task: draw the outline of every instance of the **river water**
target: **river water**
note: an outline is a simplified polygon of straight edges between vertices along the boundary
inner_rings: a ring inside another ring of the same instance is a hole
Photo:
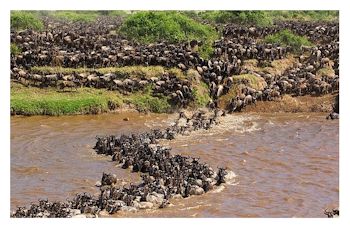
[[[171,206],[164,209],[140,211],[135,213],[116,213],[114,217],[326,217],[322,212],[326,208],[339,206],[339,128],[338,121],[326,121],[324,113],[297,113],[291,114],[279,113],[277,114],[234,114],[221,119],[221,124],[207,131],[197,131],[188,136],[180,136],[172,141],[161,142],[172,147],[172,152],[199,158],[214,168],[223,166],[234,171],[238,176],[234,184],[226,185],[201,196],[194,196],[184,199],[172,199]],[[81,192],[98,193],[95,182],[101,178],[103,172],[114,173],[127,182],[135,182],[140,180],[139,175],[115,166],[109,157],[98,155],[93,150],[96,135],[129,133],[146,131],[151,128],[165,127],[174,119],[176,115],[142,115],[135,113],[122,113],[81,116],[45,117],[41,116],[29,117],[11,117],[11,211],[18,206],[28,206],[32,202],[36,203],[38,199],[65,200]],[[127,116],[131,121],[122,121]]]

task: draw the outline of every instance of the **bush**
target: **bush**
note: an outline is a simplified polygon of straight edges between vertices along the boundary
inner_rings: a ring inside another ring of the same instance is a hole
[[[300,51],[301,46],[311,46],[312,44],[306,37],[297,35],[287,29],[286,29],[277,33],[266,36],[264,40],[265,43],[274,43],[278,44],[282,46],[289,46],[291,47],[293,51]]]
[[[234,23],[246,25],[265,26],[269,26],[273,24],[272,18],[270,16],[266,11],[205,11],[198,14],[201,18],[210,22],[219,23]]]
[[[32,12],[26,11],[11,11],[10,17],[11,29],[18,30],[23,29],[27,29],[42,30],[44,27],[42,20],[39,18],[38,14]]]
[[[165,12],[153,11],[147,11],[145,12],[141,11],[129,16],[120,28],[120,32],[129,38],[142,43],[149,43],[161,41],[167,41],[171,43],[176,43],[193,40],[200,40],[204,44],[199,49],[199,53],[205,58],[209,57],[213,50],[211,46],[213,42],[218,36],[214,29],[208,25],[204,25],[196,21],[181,13],[172,11]]]

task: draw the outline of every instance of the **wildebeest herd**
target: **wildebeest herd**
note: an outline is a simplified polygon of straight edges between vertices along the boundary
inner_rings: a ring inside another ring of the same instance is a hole
[[[280,22],[270,27],[264,27],[244,26],[233,24],[226,25],[223,29],[221,38],[213,43],[214,52],[211,58],[203,59],[196,50],[203,42],[196,40],[188,42],[173,44],[163,41],[147,45],[132,41],[114,32],[122,22],[116,18],[112,19],[107,17],[98,19],[94,24],[66,22],[58,22],[48,18],[45,20],[46,28],[43,32],[28,30],[11,32],[11,42],[16,44],[23,52],[19,54],[11,56],[11,78],[26,85],[30,85],[42,87],[55,86],[64,89],[85,86],[130,92],[143,89],[148,85],[156,88],[156,93],[164,93],[182,107],[186,107],[193,99],[191,84],[179,78],[173,81],[166,76],[162,78],[148,78],[126,79],[119,75],[112,72],[103,74],[93,70],[86,73],[36,73],[30,69],[35,66],[52,66],[76,68],[83,67],[94,69],[104,67],[115,67],[139,65],[146,66],[154,65],[168,67],[177,67],[184,71],[191,69],[197,70],[204,82],[209,86],[212,100],[209,106],[216,108],[218,99],[229,92],[232,86],[235,75],[246,74],[251,74],[267,82],[262,90],[256,90],[248,84],[235,97],[231,97],[231,101],[225,108],[232,112],[241,110],[245,106],[258,100],[276,100],[286,93],[297,96],[309,94],[314,95],[323,95],[339,90],[339,26],[337,22]],[[312,46],[305,46],[295,54],[291,48],[282,46],[278,44],[261,42],[266,35],[272,34],[285,29],[289,29],[296,34],[305,36],[316,45]],[[256,59],[259,65],[268,65],[275,60],[283,59],[293,53],[296,62],[281,74],[272,74],[266,71],[255,72],[243,66],[246,60]],[[317,73],[324,69],[331,69],[323,73]],[[170,86],[171,90],[166,89]]]
[[[118,180],[115,175],[103,173],[101,181],[96,184],[100,189],[99,197],[94,197],[86,193],[78,194],[72,199],[65,202],[50,202],[46,200],[40,200],[38,204],[32,204],[29,208],[19,207],[10,216],[15,217],[94,217],[102,211],[112,214],[118,211],[135,211],[139,209],[164,208],[169,204],[169,199],[175,197],[185,198],[194,195],[200,195],[229,180],[234,179],[235,175],[233,172],[223,168],[219,168],[216,172],[205,163],[196,158],[170,154],[171,148],[160,145],[158,141],[163,139],[170,140],[174,139],[176,135],[180,135],[187,134],[196,130],[202,129],[206,130],[219,123],[219,118],[224,113],[218,109],[213,112],[197,111],[191,117],[187,117],[184,112],[181,112],[178,119],[169,127],[165,129],[157,129],[147,132],[138,134],[115,136],[114,135],[98,137],[94,148],[98,154],[102,154],[112,156],[112,161],[120,163],[122,169],[129,169],[133,172],[142,172],[142,182],[138,184],[123,185],[122,188],[116,184]]]
[[[49,18],[45,18],[45,30],[40,32],[31,30],[11,31],[11,43],[15,43],[22,51],[18,54],[11,54],[11,79],[28,86],[68,88],[87,87],[115,90],[125,94],[151,87],[153,96],[163,95],[171,98],[174,104],[184,108],[194,100],[192,83],[187,79],[178,77],[171,73],[164,73],[161,77],[143,78],[126,78],[114,72],[100,73],[96,68],[130,66],[134,65],[176,67],[184,71],[192,69],[197,71],[201,78],[209,87],[212,100],[207,106],[215,110],[211,113],[196,112],[189,118],[182,112],[174,125],[163,130],[154,130],[139,134],[97,137],[95,149],[97,153],[112,156],[112,160],[119,163],[124,168],[143,173],[141,183],[120,187],[116,184],[118,180],[115,175],[103,173],[102,179],[98,186],[100,190],[99,196],[95,197],[85,193],[79,194],[66,202],[51,202],[41,199],[38,204],[32,204],[29,208],[19,207],[10,216],[15,217],[94,217],[102,211],[112,214],[118,211],[131,211],[140,209],[161,208],[166,207],[172,197],[185,197],[202,194],[234,177],[233,172],[220,168],[216,171],[196,158],[170,154],[171,149],[160,145],[157,140],[163,139],[172,140],[178,135],[201,129],[209,129],[218,122],[218,118],[225,113],[217,110],[220,97],[228,94],[237,82],[234,77],[241,74],[251,74],[265,82],[261,90],[253,88],[248,80],[240,80],[240,89],[225,108],[230,112],[239,111],[246,106],[261,100],[276,100],[285,94],[300,95],[323,95],[339,90],[339,25],[334,22],[282,22],[270,27],[243,26],[234,24],[226,25],[223,29],[221,38],[213,43],[214,52],[210,59],[203,59],[196,50],[203,43],[198,40],[175,44],[164,41],[147,45],[131,41],[114,32],[121,25],[121,20],[101,17],[91,24],[74,22],[54,21]],[[285,47],[278,44],[260,42],[266,35],[275,33],[284,29],[289,29],[297,34],[306,36],[316,44],[311,47],[304,46],[296,56],[291,47]],[[272,74],[267,72],[249,70],[244,66],[245,60],[257,59],[259,65],[267,65],[274,61],[287,58],[292,53],[296,59],[295,63],[281,74]],[[32,70],[33,66],[42,66],[72,68],[89,68],[88,72],[56,73],[39,73]],[[319,69],[331,69],[335,72],[319,75]]]

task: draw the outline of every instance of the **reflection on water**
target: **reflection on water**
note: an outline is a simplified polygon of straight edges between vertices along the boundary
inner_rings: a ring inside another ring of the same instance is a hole
[[[326,121],[324,114],[234,114],[221,119],[221,124],[207,131],[199,131],[187,136],[179,136],[176,140],[162,142],[173,147],[172,152],[197,157],[214,167],[223,166],[233,170],[238,176],[238,183],[222,187],[201,196],[172,200],[173,206],[164,209],[143,211],[135,213],[117,213],[115,217],[324,217],[323,210],[329,206],[338,206],[339,200],[339,162],[338,121]],[[129,182],[140,181],[139,175],[115,166],[109,157],[97,155],[93,149],[96,135],[129,133],[145,131],[151,128],[167,126],[175,115],[140,115],[135,113],[85,116],[45,117],[11,117],[11,210],[20,205],[28,205],[42,197],[52,200],[64,200],[79,192],[97,193],[94,183],[101,178],[102,172],[110,172]],[[131,121],[122,121],[124,117],[129,117]]]

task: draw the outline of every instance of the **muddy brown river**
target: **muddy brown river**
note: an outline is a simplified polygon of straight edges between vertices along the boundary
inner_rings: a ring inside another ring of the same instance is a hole
[[[114,217],[326,217],[323,213],[324,208],[339,206],[339,128],[338,121],[325,121],[326,113],[279,114],[237,114],[228,116],[222,119],[221,124],[207,131],[197,131],[188,136],[180,136],[172,141],[161,142],[172,147],[172,152],[197,157],[215,168],[223,166],[233,170],[238,176],[235,183],[228,184],[200,196],[194,196],[184,199],[173,199],[171,206],[163,209],[140,211],[133,213],[116,213]],[[133,113],[81,116],[43,117],[11,117],[11,211],[18,206],[28,206],[32,202],[36,203],[38,199],[61,200],[72,197],[80,192],[98,193],[95,182],[101,178],[103,172],[114,173],[127,182],[135,182],[140,180],[139,175],[115,166],[109,157],[97,155],[92,148],[96,142],[95,135],[130,133],[146,131],[151,128],[166,127],[176,115],[142,115]],[[123,121],[124,117],[129,117],[131,121]]]

